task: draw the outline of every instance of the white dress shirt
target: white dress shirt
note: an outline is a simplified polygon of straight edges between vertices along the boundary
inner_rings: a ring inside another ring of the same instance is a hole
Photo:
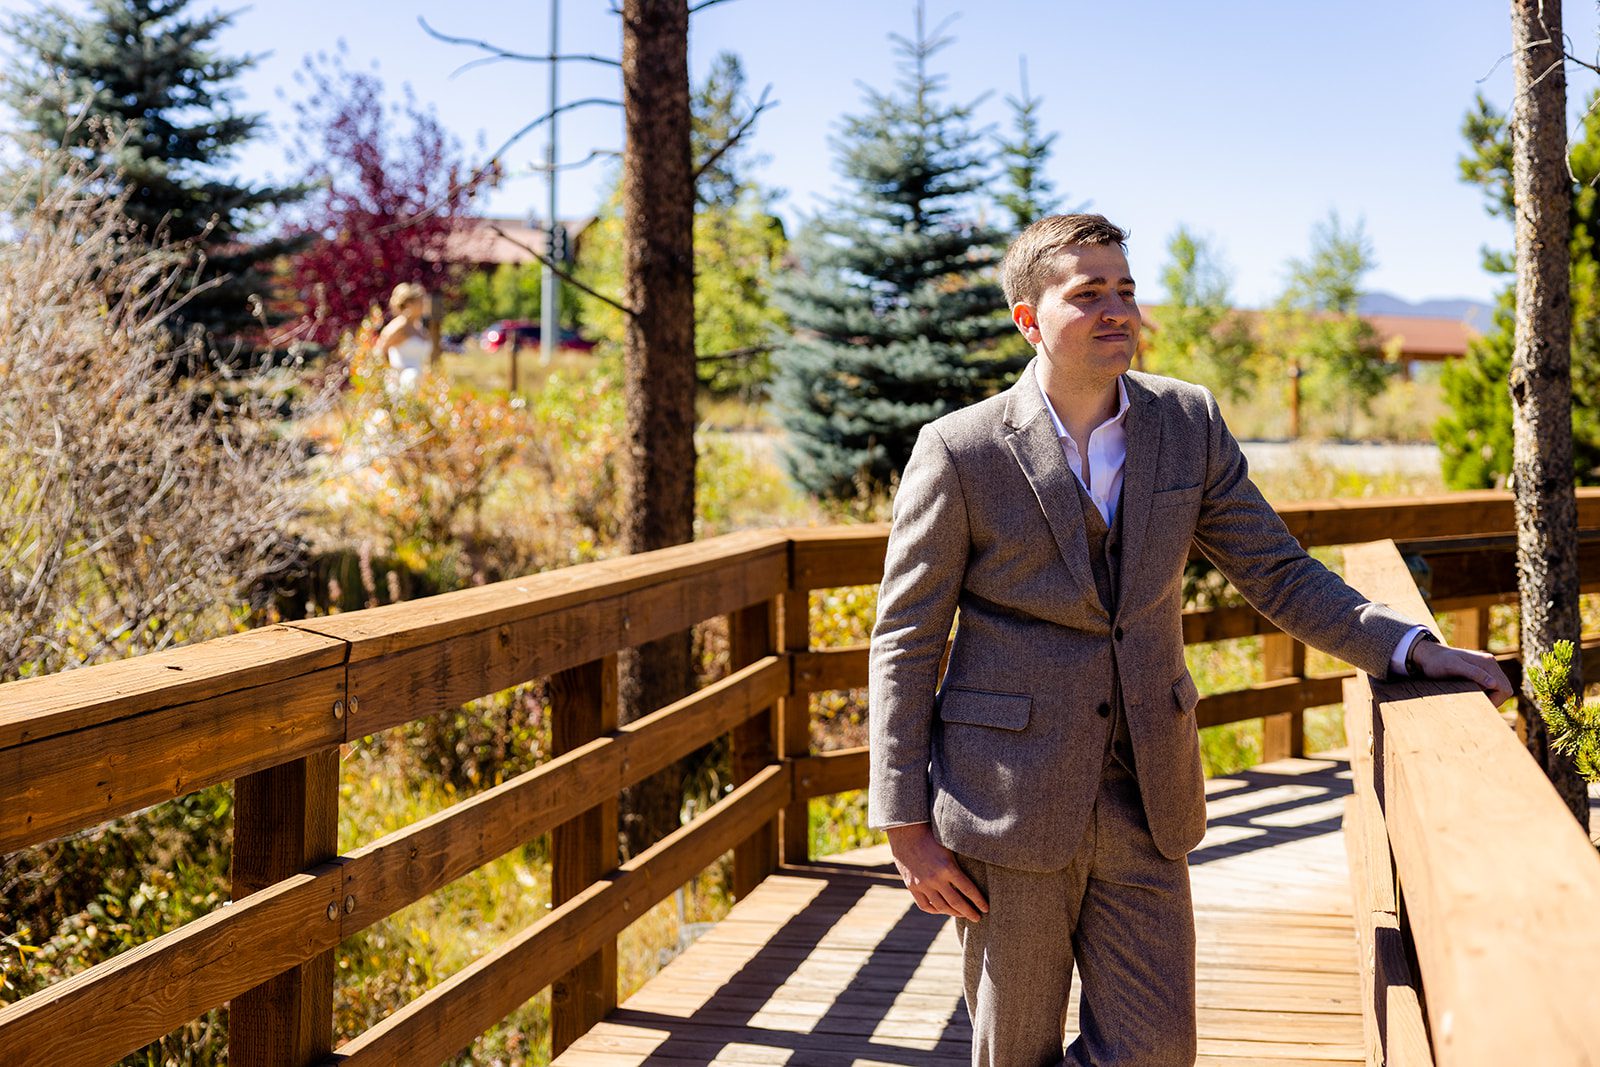
[[[1112,524],[1124,478],[1126,451],[1125,415],[1130,405],[1123,375],[1117,378],[1118,410],[1090,432],[1086,450],[1079,447],[1061,421],[1045,389],[1035,364],[1035,378],[1070,469],[1096,505],[1108,527]],[[1391,674],[1405,674],[1405,659],[1416,637],[1424,628],[1419,624],[1403,635],[1391,657]],[[1084,468],[1085,450],[1087,454],[1087,472]]]

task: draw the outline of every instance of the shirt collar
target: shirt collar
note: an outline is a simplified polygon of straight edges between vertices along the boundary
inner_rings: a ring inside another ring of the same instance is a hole
[[[1049,415],[1058,438],[1071,439],[1064,425],[1059,418],[1045,390],[1042,377],[1041,362],[1036,362],[1034,368],[1034,379],[1044,400],[1044,406]],[[1118,423],[1122,421],[1130,405],[1124,375],[1118,375],[1117,380],[1119,406],[1115,414],[1104,422],[1102,426]]]

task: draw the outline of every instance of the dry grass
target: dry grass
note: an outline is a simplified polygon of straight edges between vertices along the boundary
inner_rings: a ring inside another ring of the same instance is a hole
[[[1440,364],[1417,364],[1411,382],[1393,378],[1372,403],[1369,413],[1356,412],[1350,422],[1350,433],[1344,434],[1345,413],[1321,411],[1312,397],[1302,397],[1302,437],[1309,440],[1326,440],[1347,437],[1353,440],[1378,440],[1403,443],[1432,443],[1432,425],[1449,411],[1439,381]],[[1241,399],[1219,398],[1219,404],[1232,432],[1241,439],[1287,440],[1290,428],[1290,387],[1287,381],[1262,383]]]

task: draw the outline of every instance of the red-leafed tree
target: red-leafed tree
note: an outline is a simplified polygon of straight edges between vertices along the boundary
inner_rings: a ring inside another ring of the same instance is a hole
[[[416,281],[433,290],[451,290],[457,275],[444,250],[484,174],[472,175],[462,159],[460,143],[441,126],[432,111],[419,106],[407,88],[399,102],[387,101],[383,81],[374,73],[348,70],[339,56],[308,58],[296,79],[309,90],[305,98],[294,105],[298,128],[289,157],[315,187],[289,228],[292,233],[311,235],[312,243],[289,263],[289,282],[306,322],[305,337],[328,347],[343,333],[356,327],[373,306],[383,306],[393,286]]]

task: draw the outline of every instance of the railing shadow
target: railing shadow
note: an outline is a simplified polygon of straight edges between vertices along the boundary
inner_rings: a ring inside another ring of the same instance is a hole
[[[1194,866],[1268,849],[1290,842],[1308,839],[1340,831],[1343,823],[1342,814],[1298,824],[1257,823],[1258,819],[1340,800],[1353,792],[1347,761],[1333,760],[1334,765],[1322,771],[1292,774],[1251,768],[1227,775],[1227,779],[1244,781],[1242,788],[1222,790],[1207,795],[1208,806],[1222,800],[1233,801],[1278,787],[1291,786],[1313,791],[1289,800],[1269,802],[1225,815],[1207,815],[1207,833],[1216,827],[1234,827],[1259,831],[1251,836],[1200,847],[1189,854],[1189,864]]]
[[[872,948],[865,961],[806,1031],[784,1031],[751,1024],[858,902],[893,869],[821,862],[784,870],[784,876],[827,879],[827,884],[803,910],[788,920],[688,1018],[620,1007],[607,1018],[612,1022],[669,1032],[667,1037],[649,1053],[649,1061],[680,1065],[713,1063],[729,1044],[754,1045],[788,1053],[783,1062],[792,1065],[849,1063],[859,1058],[877,1063],[918,1067],[925,1064],[968,1064],[970,1037],[964,1005],[957,996],[932,1048],[899,1046],[878,1041],[871,1034],[886,1020],[895,1000],[924,962],[947,919],[909,908]],[[717,1030],[730,1031],[726,1039],[711,1036]]]

